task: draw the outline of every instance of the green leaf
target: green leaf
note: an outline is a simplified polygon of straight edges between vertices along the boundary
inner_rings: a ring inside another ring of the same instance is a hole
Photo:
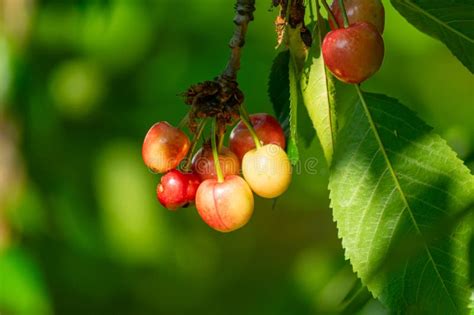
[[[391,0],[392,5],[412,24],[421,31],[433,37],[438,39],[448,46],[452,53],[472,72],[474,72],[474,2],[470,0]]]
[[[290,54],[290,58],[289,62],[291,63],[290,68],[294,66],[294,75],[295,81],[294,86],[296,89],[292,92],[291,91],[291,79],[290,82],[290,91],[294,96],[289,96],[294,98],[295,102],[295,108],[294,112],[297,120],[297,132],[299,137],[303,139],[306,147],[309,147],[316,134],[306,110],[297,110],[297,108],[303,106],[300,84],[302,73],[308,54],[308,49],[302,39],[301,35],[302,23],[295,28],[288,27],[287,33],[288,35],[288,43]]]
[[[288,148],[288,156],[293,166],[299,161],[299,153],[297,139],[298,139],[297,132],[298,112],[297,114],[298,104],[298,85],[296,69],[290,57],[289,66],[290,106],[289,119],[290,131],[289,135]]]
[[[277,118],[284,130],[288,141],[288,151],[297,152],[297,142],[295,136],[292,140],[290,137],[290,85],[289,75],[290,55],[289,49],[281,52],[275,57],[270,74],[268,86],[268,93]],[[297,133],[303,140],[307,147],[314,138],[315,134],[314,130],[308,117],[303,111],[297,111],[296,116],[297,123],[294,128],[298,128]],[[298,97],[294,100],[299,104],[296,106],[301,106],[301,95],[294,94]]]
[[[289,135],[289,117],[290,107],[289,74],[289,66],[290,54],[288,50],[286,50],[279,53],[275,58],[273,62],[269,78],[268,87],[268,93],[275,113],[278,120],[282,126],[287,136]]]
[[[322,40],[328,31],[328,26],[326,21],[321,16],[318,9],[318,23],[313,34],[314,40],[304,67],[300,82],[303,102],[308,112],[318,136],[320,142],[328,165],[331,164],[336,138],[337,127],[336,114],[336,104],[341,107],[346,101],[341,99],[337,99],[338,94],[343,94],[356,96],[353,87],[340,82],[334,78],[325,66],[321,51]]]
[[[301,77],[301,88],[304,105],[307,109],[316,131],[326,159],[330,166],[335,144],[337,127],[336,126],[335,101],[335,81],[333,77],[326,68],[324,62],[321,51],[321,42],[327,32],[326,23],[322,18],[318,18],[318,25],[316,29],[317,32],[313,32],[314,40],[304,67],[303,74]]]
[[[288,44],[292,61],[296,71],[297,77],[300,76],[304,66],[308,55],[308,49],[303,41],[301,37],[301,29],[303,25],[299,24],[296,28],[288,27],[287,33],[288,35]]]
[[[412,112],[396,100],[382,95],[361,93],[358,101],[348,110],[345,124],[338,136],[330,177],[331,203],[346,256],[350,260],[355,271],[374,296],[395,312],[406,314],[466,314],[469,297],[468,282],[468,243],[470,235],[470,225],[463,222],[446,235],[442,235],[429,242],[431,229],[435,225],[456,215],[472,202],[474,197],[474,178],[445,142]],[[400,258],[401,264],[390,270],[380,269],[380,264],[389,259],[396,259],[390,255],[397,249],[397,253],[404,253],[403,248],[394,248],[400,240],[412,238],[421,240],[421,248],[416,255],[406,255]]]

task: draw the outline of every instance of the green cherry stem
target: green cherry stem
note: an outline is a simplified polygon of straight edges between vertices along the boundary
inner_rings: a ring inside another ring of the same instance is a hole
[[[219,131],[218,140],[217,146],[218,152],[221,152],[222,148],[224,144],[224,134],[223,134],[220,132]]]
[[[251,123],[250,118],[246,110],[243,105],[241,105],[240,110],[240,116],[243,123],[245,124],[249,131],[255,143],[257,149],[261,148],[262,145]]]
[[[190,150],[189,150],[185,165],[183,169],[185,172],[189,172],[191,168],[192,161],[192,157],[193,157],[198,143],[204,129],[207,123],[207,119],[203,119],[199,124],[196,132],[194,135],[191,146]]]
[[[221,167],[220,166],[219,155],[218,155],[216,139],[217,135],[216,124],[216,119],[214,119],[212,123],[211,142],[213,157],[215,167],[218,181],[220,183],[224,182],[224,178]]]
[[[344,0],[337,0],[339,1],[339,5],[342,13],[343,14],[344,26],[346,29],[349,25],[349,22],[347,14],[345,7]]]
[[[326,0],[322,0],[321,2],[328,14],[328,17],[334,25],[338,28],[340,27],[334,15],[334,14],[330,8]],[[319,0],[316,0],[317,8],[318,11],[319,9]]]

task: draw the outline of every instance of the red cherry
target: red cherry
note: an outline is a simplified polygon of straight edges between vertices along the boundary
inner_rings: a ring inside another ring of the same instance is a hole
[[[277,119],[270,115],[265,113],[256,114],[250,115],[250,120],[260,141],[264,144],[275,144],[285,149],[286,142],[284,132]],[[241,120],[233,129],[230,135],[230,148],[237,156],[241,161],[244,155],[249,151],[255,148],[255,143],[248,129]]]
[[[169,170],[176,168],[178,165],[186,155],[190,147],[190,141],[186,134],[179,129],[172,126],[166,122],[158,122],[150,128],[144,140],[142,148],[142,155],[145,165],[154,172],[159,173],[163,173]]]
[[[217,175],[215,167],[214,160],[211,147],[205,144],[194,156],[192,162],[193,171],[199,175],[202,181],[209,179],[217,179]],[[222,171],[224,177],[230,175],[235,175],[239,174],[240,170],[240,163],[236,155],[230,150],[226,147],[222,147],[219,153],[219,161]]]
[[[382,37],[372,24],[364,23],[357,23],[348,27],[332,31],[327,34],[323,42],[322,50],[325,63],[330,71],[339,79],[347,83],[361,83],[378,71],[382,63],[384,55],[384,43]]]
[[[350,26],[351,25],[360,22],[366,22],[371,24],[376,27],[380,34],[382,34],[384,30],[385,16],[384,8],[382,2],[379,0],[344,0],[344,3]],[[344,25],[343,15],[339,5],[339,0],[334,0],[331,6],[331,9],[341,29]],[[330,19],[329,21],[332,29],[336,29],[338,28]]]
[[[196,207],[198,212],[202,218],[209,226],[218,231],[223,232],[230,232],[238,229],[244,226],[250,219],[253,213],[254,207],[254,201],[252,191],[246,182],[240,176],[232,175],[225,178],[224,182],[220,183],[214,179],[210,179],[203,182],[199,187],[196,196]]]
[[[177,170],[171,170],[161,178],[161,182],[157,187],[157,197],[160,203],[169,210],[175,210],[188,204],[194,202],[197,190],[200,184],[199,177],[193,173],[183,173]]]

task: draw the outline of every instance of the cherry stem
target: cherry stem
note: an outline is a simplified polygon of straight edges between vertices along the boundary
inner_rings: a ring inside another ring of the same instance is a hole
[[[219,133],[217,146],[218,152],[221,152],[224,142],[224,135],[225,134]]]
[[[343,15],[344,25],[345,28],[349,27],[349,22],[347,14],[345,7],[344,0],[338,0],[341,11]]]
[[[338,28],[340,27],[334,15],[334,14],[330,8],[326,0],[322,0],[321,2],[328,14],[328,17],[334,25]],[[317,8],[318,11],[319,9],[319,0],[316,0]]]
[[[240,108],[240,116],[242,121],[246,126],[250,133],[255,143],[257,149],[261,148],[263,146],[262,145],[254,129],[249,116],[246,110],[243,105]]]
[[[213,156],[214,163],[216,171],[217,177],[218,182],[220,183],[224,182],[224,178],[220,164],[219,157],[217,149],[216,137],[217,137],[216,123],[216,119],[214,119],[212,123],[211,143]]]
[[[199,123],[198,128],[193,138],[191,147],[188,154],[187,158],[186,163],[183,169],[185,172],[189,172],[191,168],[192,161],[192,157],[193,157],[199,140],[206,125],[207,121],[206,118]]]

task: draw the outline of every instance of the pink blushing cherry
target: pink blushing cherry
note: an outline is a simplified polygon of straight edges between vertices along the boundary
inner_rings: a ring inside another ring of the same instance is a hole
[[[172,169],[176,168],[186,155],[190,147],[190,141],[186,134],[179,129],[172,126],[166,122],[158,122],[150,128],[144,140],[142,148],[142,156],[146,166],[156,173],[164,173]]]
[[[215,230],[222,232],[230,232],[238,229],[244,226],[250,219],[253,213],[254,207],[254,200],[252,192],[247,183],[241,177],[234,175],[226,177],[224,181],[220,183],[215,179],[209,179],[201,183],[196,194],[196,207],[199,214],[205,223]]]
[[[188,204],[194,202],[197,190],[200,184],[200,179],[195,173],[183,173],[177,170],[171,170],[162,177],[160,183],[157,187],[157,197],[160,203],[166,208],[170,210],[175,210]]]
[[[217,175],[212,151],[211,147],[209,145],[205,145],[193,156],[192,163],[193,171],[200,176],[201,180],[203,181],[207,179],[217,179]],[[236,155],[230,150],[226,147],[222,147],[218,154],[219,158],[219,161],[222,171],[224,177],[230,175],[235,175],[239,174],[240,170],[240,163]]]
[[[285,149],[286,141],[284,132],[278,121],[271,115],[264,113],[250,115],[250,120],[255,131],[260,141],[264,144],[275,144],[279,146],[283,149]],[[240,161],[242,160],[244,155],[249,151],[255,148],[255,143],[248,129],[241,120],[233,129],[230,136],[230,149],[236,154]]]

